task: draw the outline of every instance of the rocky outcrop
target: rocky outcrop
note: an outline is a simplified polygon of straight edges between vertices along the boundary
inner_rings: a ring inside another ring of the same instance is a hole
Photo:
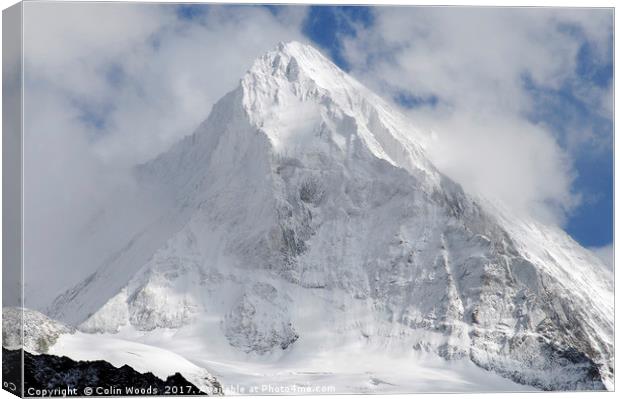
[[[126,365],[118,368],[105,361],[75,361],[68,358],[42,354],[38,355],[23,351],[24,361],[24,396],[30,397],[51,396],[129,396],[168,395],[176,396],[191,395],[221,395],[221,386],[216,381],[213,392],[204,392],[188,381],[179,373],[169,376],[166,380],[159,379],[151,373],[140,373]],[[21,370],[14,365],[21,363],[22,350],[10,350],[3,348],[3,381],[19,381],[21,377]]]
[[[22,347],[33,353],[46,353],[48,350],[56,341],[61,334],[70,334],[76,331],[74,328],[67,326],[60,322],[53,320],[41,313],[37,311],[29,309],[12,307],[6,307],[2,309],[2,347],[9,349],[21,349]]]

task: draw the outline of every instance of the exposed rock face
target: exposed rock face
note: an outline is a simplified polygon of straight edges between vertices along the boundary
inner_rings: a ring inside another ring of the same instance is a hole
[[[220,320],[220,334],[237,350],[259,354],[288,350],[319,333],[335,346],[363,337],[374,342],[406,341],[412,350],[431,351],[447,359],[470,358],[475,364],[524,384],[552,390],[613,389],[613,277],[600,261],[558,229],[516,216],[497,205],[467,193],[433,166],[424,153],[426,136],[374,95],[310,47],[290,42],[258,59],[242,80],[240,86],[221,100],[197,131],[139,170],[141,181],[173,196],[177,205],[102,266],[91,278],[58,298],[49,312],[86,331],[116,331],[126,324],[144,332],[159,328],[179,328],[213,318]]]
[[[2,309],[2,347],[15,350],[23,348],[28,351],[34,353],[46,353],[49,347],[53,345],[61,334],[71,334],[76,330],[57,321],[51,319],[40,312],[29,309],[6,307]],[[22,332],[23,334],[23,346],[22,343]]]
[[[224,327],[225,333],[231,345],[241,349],[246,352],[255,352],[262,354],[277,348],[285,349],[297,340],[298,336],[287,316],[286,302],[281,302],[278,291],[273,286],[263,283],[257,283],[245,294],[239,300],[224,318]]]
[[[117,368],[104,361],[75,361],[69,358],[43,354],[37,355],[24,351],[24,396],[129,396],[162,395],[207,395],[185,379],[181,374],[177,373],[169,377],[164,381],[149,373],[140,374],[127,365]],[[18,367],[12,367],[21,362],[22,350],[8,350],[3,347],[3,381],[20,381],[21,373]],[[216,383],[214,391],[209,393],[219,395],[222,388]],[[71,393],[66,392],[71,389]]]

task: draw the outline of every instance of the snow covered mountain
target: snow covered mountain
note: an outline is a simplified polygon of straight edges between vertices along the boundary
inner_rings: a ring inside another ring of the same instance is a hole
[[[290,357],[312,359],[319,353],[352,352],[370,355],[376,352],[438,356],[451,361],[466,361],[523,384],[543,389],[613,389],[613,277],[600,261],[559,229],[514,216],[497,205],[469,194],[434,167],[425,154],[427,137],[386,103],[309,46],[294,42],[280,45],[255,61],[236,89],[222,98],[196,132],[135,172],[140,182],[174,204],[103,264],[95,274],[57,298],[46,313],[87,333],[126,334],[145,340],[155,331],[174,332],[168,349],[188,352],[180,342],[191,342],[194,354],[199,346],[211,355],[234,359],[250,357],[285,363]]]

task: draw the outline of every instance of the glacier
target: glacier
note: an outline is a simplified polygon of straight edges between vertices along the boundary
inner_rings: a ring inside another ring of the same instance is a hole
[[[81,283],[59,296],[44,313],[79,330],[80,339],[133,341],[171,350],[205,367],[223,383],[251,381],[299,381],[308,370],[338,388],[338,393],[375,392],[378,386],[389,392],[540,389],[547,390],[614,390],[613,275],[600,260],[558,228],[512,212],[499,203],[468,192],[436,168],[427,155],[430,136],[308,44],[283,43],[257,59],[235,89],[222,98],[195,132],[134,172],[137,181],[156,196],[164,196],[170,204]],[[470,378],[470,384],[449,384],[456,368],[463,371],[451,381]],[[426,378],[424,364],[445,372]],[[369,364],[349,379],[356,362]]]

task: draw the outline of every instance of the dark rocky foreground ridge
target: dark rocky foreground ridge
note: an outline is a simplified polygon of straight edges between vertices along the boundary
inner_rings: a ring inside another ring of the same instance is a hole
[[[66,357],[43,354],[37,355],[24,351],[24,397],[57,396],[122,396],[169,395],[173,396],[192,395],[221,395],[221,387],[218,382],[213,382],[214,392],[204,392],[188,381],[179,373],[169,376],[165,381],[148,372],[143,374],[126,365],[118,368],[105,361],[76,361]],[[3,359],[2,370],[5,389],[21,397],[19,382],[21,378],[19,365],[21,361],[21,350],[10,350],[3,348]],[[9,384],[14,381],[14,385]]]

